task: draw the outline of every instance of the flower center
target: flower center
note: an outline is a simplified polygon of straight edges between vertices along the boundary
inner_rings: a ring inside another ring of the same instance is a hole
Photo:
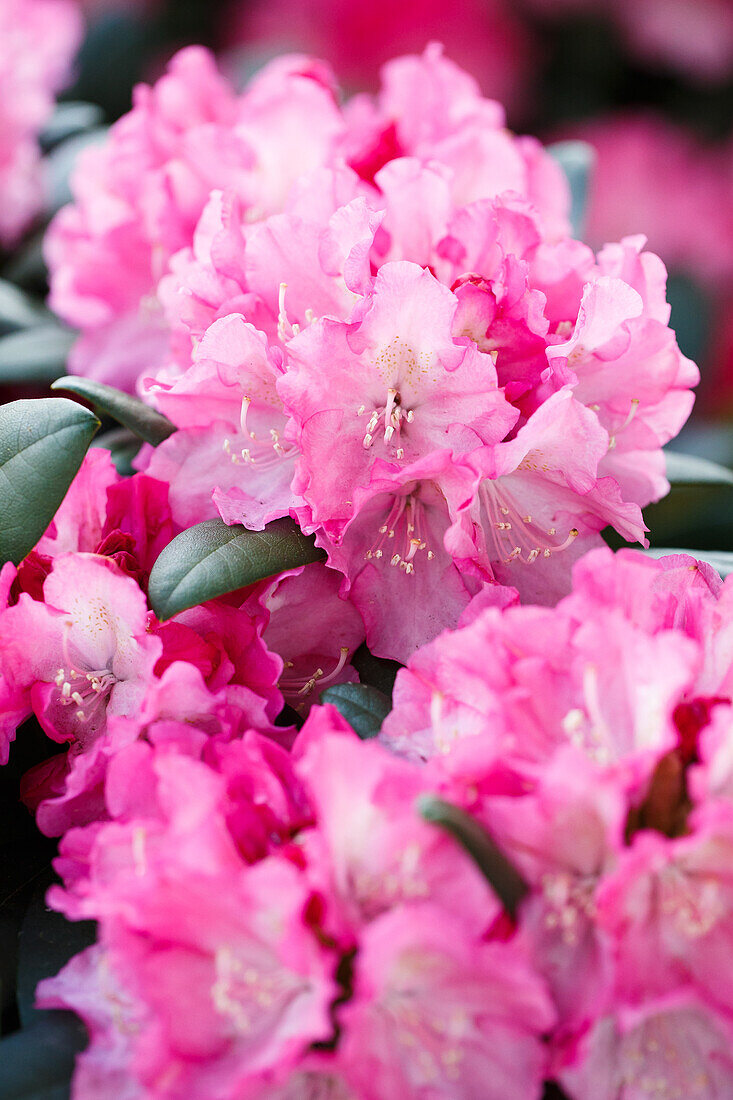
[[[388,388],[386,402],[374,409],[367,424],[363,442],[363,446],[367,449],[371,447],[377,434],[381,434],[380,421],[384,423],[383,437],[385,445],[392,445],[395,449],[395,454],[398,459],[404,458],[404,448],[400,445],[402,427],[403,423],[411,423],[414,419],[414,411],[403,408],[399,391],[395,388]],[[357,415],[361,416],[366,413],[366,406],[362,405],[357,411]],[[392,444],[393,437],[397,440]]]
[[[341,672],[349,657],[349,647],[343,645],[340,649],[340,656],[334,668],[326,675],[323,668],[318,667],[308,675],[300,675],[293,672],[295,662],[289,661],[284,661],[284,669],[279,681],[279,686],[285,697],[301,698],[310,694],[318,682],[320,688],[332,681]]]
[[[230,439],[226,437],[221,445],[233,464],[255,466],[260,470],[272,468],[282,461],[289,459],[297,453],[297,446],[282,443],[279,431],[274,428],[268,429],[266,438],[259,438],[247,423],[251,401],[250,397],[245,396],[242,401],[242,407],[240,417],[240,429],[248,444],[238,451],[233,447]]]
[[[80,721],[87,723],[96,717],[100,708],[105,705],[113,688],[118,681],[109,669],[82,671],[72,667],[58,669],[54,680],[59,690],[59,700],[62,706],[76,706],[75,717]]]
[[[266,952],[251,952],[247,958],[239,958],[229,946],[217,949],[214,960],[216,977],[211,989],[212,1002],[217,1012],[230,1019],[236,1031],[243,1035],[257,1035],[272,1026],[273,1019],[282,1016],[291,1002],[308,991],[308,982],[280,965]]]
[[[540,557],[548,558],[554,553],[559,553],[571,546],[579,533],[577,528],[572,528],[565,539],[552,527],[545,531],[535,522],[530,514],[521,514],[509,495],[500,489],[496,482],[484,481],[479,490],[480,501],[486,516],[483,526],[492,559],[507,564],[517,559],[531,565]]]
[[[399,568],[408,575],[414,574],[418,554],[426,552],[428,562],[434,559],[434,552],[428,548],[426,525],[424,521],[422,504],[411,495],[395,498],[385,523],[379,527],[379,538],[366,553],[365,557],[369,560],[376,559],[389,555],[390,565]]]
[[[548,873],[542,876],[541,887],[547,908],[544,919],[545,926],[549,930],[558,932],[566,944],[571,945],[577,943],[583,931],[583,923],[593,918],[595,914],[595,896],[596,878],[592,876],[576,876],[566,873]]]

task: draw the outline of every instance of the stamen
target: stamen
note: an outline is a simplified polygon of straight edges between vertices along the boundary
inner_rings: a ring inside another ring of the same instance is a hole
[[[301,331],[299,324],[291,324],[288,318],[285,303],[285,294],[288,284],[282,281],[279,286],[278,303],[278,336],[281,341],[286,342]]]
[[[273,428],[269,429],[269,440],[260,439],[247,423],[252,399],[248,396],[243,396],[240,414],[240,430],[250,445],[236,452],[229,438],[223,439],[222,448],[233,464],[238,466],[249,465],[255,466],[260,470],[273,468],[282,460],[288,459],[296,453],[297,449],[294,445],[285,446],[281,443],[279,431]]]
[[[624,422],[609,437],[609,450],[614,449],[616,445],[618,435],[627,428],[634,418],[638,410],[640,403],[640,398],[632,398],[630,404],[630,410]]]
[[[111,691],[117,682],[115,675],[108,669],[81,671],[73,667],[67,669],[59,668],[53,680],[59,690],[58,702],[65,707],[72,705],[76,706],[75,717],[81,722],[89,723],[96,716],[100,706],[104,706]]]
[[[380,420],[384,421],[384,442],[386,446],[392,444],[393,438],[399,445],[402,421],[412,422],[414,418],[414,410],[406,411],[402,407],[399,391],[392,387],[388,389],[386,403],[374,409],[367,424],[363,441],[363,445],[366,449],[372,446]],[[404,458],[404,448],[397,446],[395,450],[395,457],[400,460]],[[357,416],[363,415],[366,410],[366,406],[362,405],[357,410]]]
[[[285,662],[285,669],[289,671],[280,678],[280,688],[287,697],[303,697],[309,695],[313,690],[317,683],[322,687],[335,679],[343,669],[348,660],[350,652],[349,647],[341,645],[339,658],[335,666],[328,674],[324,674],[324,669],[319,667],[308,676],[295,676],[288,673],[293,666],[293,662]]]
[[[366,560],[378,559],[383,556],[384,541],[399,539],[402,549],[396,549],[392,552],[389,560],[392,567],[398,568],[407,575],[414,575],[418,553],[427,551],[426,557],[429,562],[436,556],[428,547],[427,541],[422,532],[423,526],[423,505],[411,495],[395,499],[386,522],[378,528],[380,539],[365,553]]]
[[[495,481],[484,481],[479,491],[479,499],[485,514],[483,525],[488,544],[487,549],[492,560],[506,564],[519,560],[531,566],[540,557],[545,559],[568,548],[579,534],[578,528],[572,528],[564,542],[556,541],[557,532],[555,526],[543,531],[529,513],[521,514]]]

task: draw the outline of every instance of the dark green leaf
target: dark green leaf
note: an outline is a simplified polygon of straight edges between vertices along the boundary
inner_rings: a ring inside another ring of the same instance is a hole
[[[368,684],[376,688],[391,700],[396,675],[402,666],[397,661],[377,657],[372,654],[364,643],[357,649],[352,658],[351,663],[358,673],[361,684]]]
[[[0,1041],[0,1100],[28,1100],[44,1090],[58,1088],[70,1080],[73,1071],[76,1054],[86,1046],[87,1034],[83,1024],[74,1014],[66,1012],[53,1012],[46,1015],[31,1027],[20,1030]]]
[[[150,604],[160,620],[165,620],[186,609],[295,567],[324,559],[325,553],[315,547],[313,538],[305,536],[290,518],[273,521],[262,531],[250,531],[240,525],[227,526],[221,519],[207,520],[182,532],[163,550],[152,569],[149,585]]]
[[[418,810],[424,820],[435,824],[452,835],[472,858],[502,903],[508,914],[514,919],[520,904],[529,891],[529,887],[519,872],[498,847],[485,829],[466,812],[434,796],[426,795],[418,800]]]
[[[90,921],[76,922],[69,921],[61,914],[47,908],[45,898],[49,887],[60,882],[52,869],[48,868],[37,880],[23,920],[19,941],[17,996],[21,1025],[28,1028],[46,1013],[34,1008],[36,986],[41,980],[56,975],[72,957],[93,944],[96,938],[96,924]]]
[[[729,552],[672,548],[655,548],[642,551],[649,556],[656,559],[669,555],[685,554],[710,565],[724,578],[733,572],[733,553]]]
[[[691,485],[695,486],[715,484],[724,485],[733,485],[733,472],[723,466],[702,457],[666,450],[665,454],[666,462],[666,475],[672,485]]]
[[[132,463],[142,445],[140,438],[125,428],[120,427],[106,432],[95,439],[92,446],[104,448],[110,451],[111,459],[118,473],[125,477],[132,476],[135,472]]]
[[[680,271],[669,271],[666,286],[666,297],[671,308],[670,327],[674,330],[680,348],[685,355],[697,362],[707,362],[711,351],[712,338],[716,328],[714,321],[714,298],[709,289],[704,289],[696,279]]]
[[[569,140],[550,145],[547,151],[560,166],[567,177],[571,193],[571,223],[573,234],[576,238],[582,238],[587,204],[590,176],[595,163],[596,155],[593,146],[586,142],[574,140]]]
[[[167,438],[176,430],[174,425],[164,416],[150,408],[137,398],[112,387],[88,378],[68,376],[59,379],[52,384],[51,389],[77,394],[92,405],[99,411],[106,414],[127,428],[137,436],[150,444],[157,445]]]
[[[332,704],[349,723],[362,740],[367,740],[377,736],[385,719],[391,710],[391,703],[389,698],[376,688],[366,684],[344,683],[327,688],[321,693],[320,702]]]
[[[76,337],[74,333],[54,323],[48,323],[14,332],[0,338],[0,382],[47,382],[64,370],[69,353]]]
[[[0,279],[0,335],[37,326],[43,322],[50,320],[51,316],[45,308],[16,286],[7,280]]]
[[[19,248],[14,251],[3,268],[2,276],[9,281],[39,294],[47,294],[47,271],[43,249],[44,237],[44,231],[40,230],[25,240]]]
[[[53,398],[19,400],[0,406],[0,562],[11,561],[18,564],[33,547],[47,528],[64,497],[100,424],[93,414],[72,401]]]

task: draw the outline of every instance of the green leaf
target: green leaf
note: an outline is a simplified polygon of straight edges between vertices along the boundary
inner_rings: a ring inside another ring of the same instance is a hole
[[[47,382],[64,370],[69,353],[76,337],[74,333],[53,323],[13,332],[0,338],[0,382]]]
[[[27,1100],[50,1089],[56,1089],[69,1081],[74,1069],[75,1056],[87,1045],[87,1034],[83,1023],[70,1012],[55,1011],[46,1015],[31,1027],[20,1030],[0,1041],[0,1100]]]
[[[74,136],[78,134],[100,126],[104,119],[104,112],[97,104],[80,101],[65,101],[57,104],[51,117],[46,123],[39,137],[40,144],[44,150],[48,150]]]
[[[36,327],[44,321],[51,321],[51,316],[46,309],[18,287],[6,280],[0,278],[0,336],[18,330]]]
[[[89,445],[100,424],[93,414],[72,401],[52,398],[20,400],[0,406],[0,562],[11,561],[18,564],[33,547],[51,522],[82,462]]]
[[[150,604],[160,620],[165,620],[182,611],[216,597],[276,575],[285,570],[325,559],[325,552],[315,547],[313,538],[304,536],[292,519],[286,518],[269,523],[263,531],[250,531],[240,525],[227,526],[221,519],[211,519],[198,524],[181,533],[162,551],[151,572],[149,587]]]
[[[571,213],[570,217],[573,234],[576,238],[582,239],[586,212],[590,178],[595,163],[596,155],[594,147],[585,141],[569,140],[550,145],[546,150],[563,170],[568,180],[571,193]]]
[[[349,723],[362,740],[368,740],[377,736],[385,719],[391,710],[391,700],[375,687],[366,684],[354,683],[341,683],[325,689],[320,696],[320,702],[332,704]]]
[[[358,673],[360,682],[376,688],[391,700],[396,676],[402,665],[393,660],[376,657],[368,649],[365,642],[356,651],[351,659],[351,663]]]
[[[453,836],[473,860],[502,903],[509,916],[514,920],[520,903],[529,891],[529,887],[519,872],[495,843],[489,834],[479,823],[463,810],[432,795],[424,795],[418,801],[418,810],[423,819],[436,825]]]
[[[670,555],[688,555],[711,566],[724,578],[733,572],[733,552],[670,548],[659,548],[655,547],[641,552],[655,559]]]
[[[20,932],[18,964],[17,997],[20,1020],[23,1027],[30,1026],[45,1015],[45,1011],[34,1008],[36,986],[41,980],[55,975],[76,955],[96,941],[96,924],[92,921],[69,921],[61,914],[47,908],[45,899],[49,886],[59,884],[59,878],[50,867],[39,877],[34,887],[32,896],[27,907]]]
[[[111,459],[118,473],[124,477],[132,476],[135,472],[132,462],[137,455],[142,445],[140,438],[125,428],[119,427],[106,432],[95,439],[91,446],[110,450]]]
[[[176,430],[171,421],[161,414],[150,408],[137,398],[112,387],[88,378],[69,376],[58,379],[52,384],[51,389],[77,394],[92,405],[99,411],[106,414],[127,428],[144,441],[154,445],[161,443]]]
[[[666,475],[671,485],[688,485],[695,486],[715,484],[724,485],[733,485],[733,473],[727,468],[709,460],[695,455],[689,455],[667,450],[665,454],[666,464]]]
[[[26,239],[19,248],[15,249],[3,268],[3,277],[14,284],[19,285],[41,295],[46,294],[48,290],[47,280],[48,276],[43,247],[44,241],[44,230],[42,229]]]

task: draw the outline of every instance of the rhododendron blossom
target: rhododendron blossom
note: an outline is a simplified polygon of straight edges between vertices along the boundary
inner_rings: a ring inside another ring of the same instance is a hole
[[[217,515],[255,529],[289,513],[324,547],[366,623],[369,644],[381,655],[401,659],[456,619],[481,584],[500,582],[539,602],[551,602],[568,591],[570,563],[611,523],[626,539],[645,541],[640,508],[667,491],[661,446],[677,433],[690,411],[696,368],[681,355],[668,322],[663,265],[634,237],[594,254],[567,239],[567,190],[556,166],[536,142],[506,133],[500,106],[482,98],[472,80],[430,46],[421,57],[400,58],[385,67],[380,95],[338,108],[327,69],[302,57],[274,62],[238,97],[224,86],[205,54],[184,51],[154,89],[141,89],[137,104],[96,156],[111,168],[121,154],[136,155],[158,205],[166,188],[168,214],[160,224],[136,217],[133,231],[149,235],[133,252],[146,269],[123,302],[67,295],[65,287],[86,285],[88,265],[112,256],[124,286],[125,261],[112,241],[89,222],[94,197],[118,192],[126,177],[89,177],[49,238],[55,307],[83,328],[74,366],[87,371],[93,345],[125,324],[154,335],[162,356],[145,353],[136,381],[145,398],[171,417],[179,431],[139,460],[150,476],[169,483],[174,520],[185,526]],[[179,156],[189,155],[214,133],[227,134],[228,163],[198,160],[179,178]],[[301,111],[310,110],[308,156],[283,168],[283,152]],[[177,88],[202,97],[196,111],[173,115],[168,104]],[[368,174],[362,166],[366,151],[391,126],[395,136]],[[389,605],[395,599],[415,616],[409,640],[395,628]],[[441,576],[449,596],[441,612],[430,608]],[[93,370],[98,376],[107,359],[97,350]]]
[[[503,110],[434,45],[385,64],[377,93],[343,99],[327,64],[302,54],[275,59],[237,92],[202,47],[185,48],[75,169],[72,196],[46,235],[52,308],[79,332],[69,368],[137,395],[75,383],[98,412],[124,422],[124,458],[97,446],[80,462],[71,446],[100,425],[70,402],[46,401],[44,415],[65,425],[28,446],[19,402],[0,425],[0,499],[11,475],[45,508],[35,456],[51,455],[68,493],[28,536],[0,530],[8,560],[0,570],[0,763],[41,746],[19,788],[42,833],[60,838],[49,905],[70,920],[95,923],[97,941],[38,987],[38,1006],[73,1009],[89,1029],[89,1047],[76,1059],[73,1100],[549,1100],[636,1100],[653,1095],[725,1100],[732,1087],[733,986],[727,972],[733,934],[733,583],[684,551],[662,558],[603,545],[603,530],[647,548],[644,508],[668,492],[664,448],[687,421],[698,376],[671,329],[665,266],[637,234],[592,249],[570,235],[570,185],[541,143],[509,132]],[[65,750],[43,758],[44,733]]]

